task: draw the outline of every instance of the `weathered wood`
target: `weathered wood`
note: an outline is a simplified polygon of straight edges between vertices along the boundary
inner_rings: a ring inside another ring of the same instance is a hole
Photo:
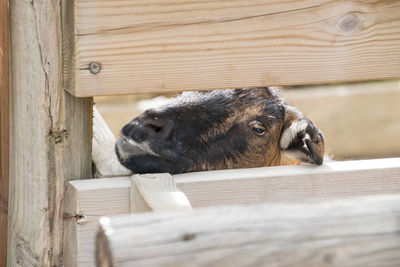
[[[10,117],[9,108],[10,97],[9,84],[9,41],[9,17],[8,0],[0,0],[0,266],[6,266],[7,262],[7,237],[8,203],[9,181],[9,133],[10,129],[9,124],[9,115]]]
[[[400,195],[395,195],[332,201],[319,203],[295,204],[267,204],[244,207],[230,207],[196,210],[190,213],[156,214],[152,213],[132,215],[100,220],[101,228],[97,235],[96,248],[97,266],[274,266],[400,266]]]
[[[173,176],[178,188],[185,194],[194,208],[221,205],[229,205],[271,202],[297,202],[307,200],[323,200],[356,196],[383,194],[400,193],[400,158],[389,159],[337,162],[326,162],[323,166],[317,167],[311,165],[262,168],[191,173]],[[76,242],[79,247],[77,259],[81,266],[94,266],[94,245],[93,241],[97,222],[100,217],[128,213],[130,209],[130,177],[123,177],[119,178],[107,178],[91,180],[71,181],[68,187],[76,194],[65,198],[73,207],[67,212],[78,219],[74,225],[78,236]],[[71,237],[70,242],[75,239]]]
[[[131,176],[130,206],[130,212],[133,213],[151,211],[157,212],[162,211],[184,211],[191,210],[192,208],[189,201],[183,192],[178,189],[173,178],[170,174],[165,173],[163,174],[139,174]]]
[[[122,166],[118,160],[115,151],[115,146],[116,140],[113,134],[99,112],[96,107],[93,107],[93,127],[92,150],[92,159],[96,169],[95,177],[106,177],[121,176],[130,175],[131,171]]]
[[[63,90],[61,70],[62,63],[61,50],[61,0],[49,1],[41,0],[29,1],[11,0],[10,5],[11,43],[11,100],[10,181],[8,266],[63,266],[63,239],[69,240],[67,223],[64,230],[64,221],[70,220],[63,212],[64,204],[64,190],[69,179],[91,178],[92,98],[76,99]]]
[[[98,1],[76,0],[65,1],[71,23],[75,22],[70,31],[69,46],[75,59],[73,68],[66,68],[66,81],[70,81],[68,90],[77,96],[88,96],[164,91],[234,88],[272,85],[309,84],[395,78],[400,76],[400,7],[396,1],[330,1],[326,0],[306,1],[222,1],[189,1],[185,0],[171,1]],[[97,63],[102,67],[89,69],[90,63]]]
[[[74,182],[69,183],[67,187],[65,201],[66,213],[70,219],[69,222],[69,237],[64,244],[64,249],[68,248],[69,254],[68,253],[69,260],[64,264],[67,266],[79,266],[86,267],[95,266],[94,261],[94,244],[98,221],[101,215],[109,213],[108,204],[113,203],[116,214],[129,213],[130,185],[130,176],[123,178],[107,178],[87,180],[87,183],[81,184],[75,187]],[[111,194],[118,186],[120,189],[117,195]],[[97,207],[98,209],[89,210],[86,205],[93,207]],[[111,190],[108,181],[115,186]],[[106,209],[100,210],[106,204]]]

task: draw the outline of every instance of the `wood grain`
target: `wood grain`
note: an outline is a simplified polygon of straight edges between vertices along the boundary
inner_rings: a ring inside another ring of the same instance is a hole
[[[88,267],[95,266],[94,256],[95,234],[98,228],[98,221],[101,215],[109,213],[108,204],[113,204],[116,214],[129,213],[130,209],[129,203],[130,195],[130,176],[123,178],[105,178],[88,180],[83,184],[77,183],[83,187],[73,185],[78,181],[73,182],[67,186],[65,201],[65,213],[68,214],[68,238],[64,244],[64,249],[68,249],[68,258],[65,262],[65,267],[73,266]],[[99,209],[88,210],[86,204],[92,207],[96,207]],[[117,195],[113,194],[116,188],[120,189]],[[113,186],[111,189],[109,181]],[[105,209],[101,208],[106,205]]]
[[[131,177],[130,204],[130,212],[133,213],[153,211],[153,212],[178,211],[184,211],[191,210],[192,208],[189,201],[183,192],[178,189],[172,176],[167,173],[162,174],[136,174]]]
[[[10,132],[9,119],[10,114],[9,111],[10,94],[9,87],[9,34],[9,17],[8,0],[1,0],[0,3],[0,266],[7,266],[7,238],[8,232],[7,228],[8,214],[8,204],[9,182],[9,130]]]
[[[400,266],[400,195],[341,200],[318,203],[296,204],[270,204],[203,209],[187,213],[159,214],[151,213],[100,219],[101,228],[97,235],[96,248],[97,266],[112,266],[116,267],[135,266],[354,266]]]
[[[396,1],[340,1],[318,0],[231,1],[221,0],[216,1],[158,0],[98,1],[76,0],[67,2],[65,9],[70,10],[70,19],[76,21],[69,31],[68,58],[75,66],[65,68],[66,81],[70,81],[66,88],[76,96],[87,96],[184,90],[221,89],[275,85],[310,84],[396,78],[400,76],[400,7]],[[93,62],[101,63],[101,71],[97,74],[92,74],[87,67]]]
[[[223,205],[237,205],[269,202],[292,203],[311,200],[326,200],[359,196],[400,193],[400,158],[388,159],[339,162],[326,162],[323,166],[317,167],[311,165],[297,166],[288,166],[248,169],[215,171],[183,174],[173,176],[178,188],[186,195],[191,204],[195,208]],[[76,215],[75,227],[77,234],[77,239],[71,238],[68,242],[76,242],[79,248],[77,259],[79,266],[94,266],[94,240],[97,222],[101,216],[119,215],[130,212],[130,177],[121,177],[117,178],[105,178],[92,180],[70,181],[68,187],[75,194],[66,197],[66,203],[72,207],[68,212],[72,216]]]
[[[69,239],[67,223],[68,219],[64,212],[64,191],[67,181],[72,179],[91,178],[92,98],[76,99],[62,89],[61,22],[61,0],[49,1],[43,0],[27,1],[11,0],[10,5],[11,47],[11,111],[10,170],[8,266],[62,266],[64,262],[63,254],[69,252],[64,250],[63,239]]]
[[[121,176],[130,175],[131,171],[122,166],[118,160],[115,151],[115,147],[116,139],[96,107],[93,107],[93,127],[92,150],[92,159],[94,164],[95,170],[95,177],[106,177]]]

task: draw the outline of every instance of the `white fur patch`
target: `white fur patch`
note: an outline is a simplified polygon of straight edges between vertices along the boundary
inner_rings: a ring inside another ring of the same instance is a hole
[[[294,138],[296,138],[298,133],[305,130],[308,125],[308,122],[305,120],[301,120],[293,123],[285,130],[284,131],[281,137],[280,142],[280,147],[283,149],[287,149]]]
[[[134,155],[152,155],[158,157],[160,157],[160,155],[154,152],[150,147],[148,142],[144,142],[138,143],[131,139],[124,136],[123,136],[118,140],[117,144],[121,158],[126,159]]]

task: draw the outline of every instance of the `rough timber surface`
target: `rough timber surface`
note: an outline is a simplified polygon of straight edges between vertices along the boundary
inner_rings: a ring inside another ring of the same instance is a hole
[[[380,196],[302,204],[270,204],[202,209],[187,213],[171,213],[161,214],[151,213],[100,219],[101,227],[98,233],[96,244],[96,257],[98,266],[126,267],[131,266],[302,266],[361,266],[400,266],[400,195]]]
[[[194,208],[222,205],[232,205],[271,202],[295,203],[307,200],[325,200],[357,196],[400,193],[400,158],[389,159],[337,162],[328,162],[318,167],[312,165],[275,167],[204,172],[175,175],[173,177],[177,186],[187,197]],[[69,207],[68,213],[76,217],[75,223],[76,237],[71,237],[70,242],[75,242],[78,248],[77,260],[81,266],[94,266],[94,246],[93,242],[98,221],[101,216],[107,216],[130,213],[130,177],[120,177],[89,180],[71,181],[68,186],[66,202]]]
[[[9,124],[9,115],[10,117],[9,108],[10,97],[9,82],[9,38],[9,17],[8,0],[0,0],[0,266],[6,266],[7,262],[7,238],[8,204],[9,182],[9,133],[10,129]]]
[[[133,213],[153,211],[153,212],[178,211],[187,211],[192,209],[190,203],[184,193],[180,191],[177,187],[173,177],[167,173],[162,173],[160,174],[136,174],[131,176],[130,206],[130,212]]]
[[[76,96],[87,96],[184,90],[195,90],[252,87],[256,86],[314,84],[395,78],[400,76],[400,6],[397,1],[382,1],[368,0],[364,1],[294,0],[285,1],[275,0],[236,1],[140,0],[112,1],[75,0],[64,2],[64,9],[68,10],[66,34],[65,57],[69,62],[64,69],[66,88]],[[93,62],[101,63],[100,73],[92,74],[87,67]]]
[[[62,63],[61,50],[61,0],[50,1],[44,0],[27,1],[10,0],[11,51],[11,100],[10,111],[11,115],[10,136],[10,176],[8,248],[8,266],[61,266],[65,263],[63,256],[68,253],[68,247],[63,245],[63,239],[68,240],[70,236],[67,224],[68,219],[64,212],[64,190],[68,180],[91,176],[91,119],[92,102],[91,98],[76,99],[63,90],[61,70]]]

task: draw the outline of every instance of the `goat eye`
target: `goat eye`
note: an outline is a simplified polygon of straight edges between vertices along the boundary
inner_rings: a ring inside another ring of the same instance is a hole
[[[265,135],[266,131],[265,127],[259,122],[257,121],[252,121],[254,122],[250,122],[249,125],[253,132],[259,136],[261,136]]]

